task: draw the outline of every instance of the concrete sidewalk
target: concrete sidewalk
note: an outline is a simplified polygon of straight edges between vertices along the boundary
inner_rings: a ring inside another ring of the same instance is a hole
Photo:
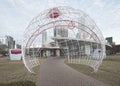
[[[58,58],[59,57],[54,58],[56,57],[50,57],[52,58],[48,58],[46,62],[41,65],[40,72],[40,76],[38,85],[41,86],[110,86],[94,79],[79,72],[71,68],[64,63],[64,59]]]

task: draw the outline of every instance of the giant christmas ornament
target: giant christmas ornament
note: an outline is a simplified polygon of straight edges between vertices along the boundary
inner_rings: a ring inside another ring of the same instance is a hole
[[[103,36],[101,32],[95,23],[87,14],[80,10],[75,9],[70,7],[56,7],[54,8],[48,9],[40,13],[39,15],[32,19],[32,21],[31,21],[26,29],[24,38],[24,52],[23,61],[27,69],[32,73],[34,73],[34,67],[35,67],[41,64],[40,63],[39,58],[43,58],[47,55],[48,56],[50,56],[51,54],[48,55],[48,51],[46,50],[53,49],[59,49],[64,57],[66,58],[68,63],[75,64],[80,64],[87,65],[93,68],[94,72],[96,72],[102,62],[103,58],[105,58],[106,54],[105,53],[105,41]],[[51,46],[51,44],[53,44],[56,46]]]

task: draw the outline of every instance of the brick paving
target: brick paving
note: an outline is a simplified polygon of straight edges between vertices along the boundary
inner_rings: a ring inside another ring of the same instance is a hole
[[[94,79],[79,72],[71,68],[64,63],[64,59],[63,59],[56,57],[52,57],[48,58],[46,62],[42,64],[40,70],[40,74],[38,86],[110,86],[104,83]]]

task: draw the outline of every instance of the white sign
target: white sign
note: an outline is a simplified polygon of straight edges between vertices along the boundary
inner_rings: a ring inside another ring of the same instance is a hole
[[[21,60],[22,58],[22,50],[20,49],[10,49],[9,52],[10,60]]]

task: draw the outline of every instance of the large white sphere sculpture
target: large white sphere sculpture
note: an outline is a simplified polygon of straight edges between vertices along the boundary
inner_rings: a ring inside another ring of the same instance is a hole
[[[54,42],[57,48],[61,50],[63,54],[61,55],[65,57],[66,57],[68,63],[77,64],[82,64],[87,65],[93,68],[95,73],[97,71],[99,67],[102,62],[103,58],[105,58],[106,54],[105,53],[105,43],[104,38],[101,32],[98,28],[93,20],[86,14],[83,11],[74,9],[75,8],[67,7],[54,7],[56,8],[52,8],[40,13],[39,15],[32,19],[27,28],[26,28],[24,40],[24,52],[23,61],[26,67],[30,72],[34,73],[34,72],[33,68],[38,65],[40,65],[39,58],[43,58],[42,57],[40,54],[44,53],[44,49],[51,48],[52,48],[49,44],[52,42]]]

